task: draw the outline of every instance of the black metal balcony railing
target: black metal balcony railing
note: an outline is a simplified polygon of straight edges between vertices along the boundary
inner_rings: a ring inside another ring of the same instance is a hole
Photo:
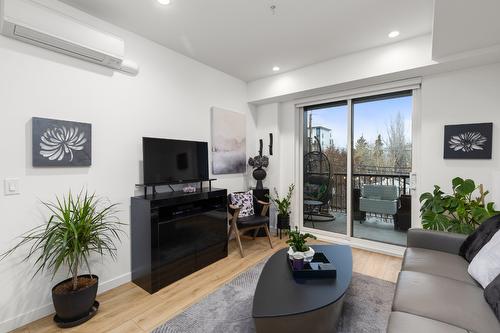
[[[379,185],[389,185],[398,186],[399,188],[400,195],[410,195],[410,189],[409,182],[410,178],[409,174],[385,174],[363,173],[355,173],[352,178],[353,190],[353,198],[359,197],[361,189],[363,185],[370,185],[374,184]],[[348,181],[346,173],[336,173],[332,175],[331,182],[332,196],[330,202],[330,208],[339,211],[345,211],[347,207],[347,183]]]

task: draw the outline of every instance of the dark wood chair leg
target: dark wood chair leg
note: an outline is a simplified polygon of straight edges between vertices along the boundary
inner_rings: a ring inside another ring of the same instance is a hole
[[[242,259],[244,257],[244,253],[240,237],[240,233],[234,221],[231,223],[229,235],[230,236],[232,230],[234,232],[236,241],[238,245]]]
[[[242,246],[241,240],[240,238],[239,231],[237,231],[236,234],[236,240],[239,247],[240,252],[242,259],[244,256],[244,252]]]
[[[253,234],[253,240],[255,240],[257,235],[260,228],[256,228]]]
[[[271,239],[269,229],[266,223],[264,226],[264,229],[268,238],[271,248],[273,248],[272,240]]]
[[[230,226],[228,234],[228,241],[231,236],[232,231],[233,233],[233,223],[231,223]]]

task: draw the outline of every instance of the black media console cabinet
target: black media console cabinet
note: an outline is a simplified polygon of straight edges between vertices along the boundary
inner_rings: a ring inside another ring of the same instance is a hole
[[[205,189],[194,193],[172,192],[153,195],[131,197],[131,218],[132,278],[133,282],[148,292],[153,293],[166,286],[214,262],[227,256],[227,189]]]

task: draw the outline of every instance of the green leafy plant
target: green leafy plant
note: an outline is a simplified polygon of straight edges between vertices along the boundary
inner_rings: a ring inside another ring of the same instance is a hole
[[[291,199],[292,197],[295,185],[290,183],[286,197],[282,198],[280,198],[280,196],[276,188],[274,188],[275,195],[274,197],[270,195],[266,195],[267,198],[271,200],[271,201],[278,211],[278,216],[288,217],[290,214]]]
[[[473,180],[457,177],[452,180],[453,194],[445,194],[438,185],[435,185],[433,193],[428,192],[424,193],[420,196],[421,207],[420,209],[423,228],[427,229],[454,232],[465,234],[470,234],[483,222],[490,217],[500,213],[494,209],[494,202],[485,203],[485,197],[490,193],[483,190],[483,185],[476,185]],[[478,192],[478,196],[473,195]]]
[[[51,215],[47,223],[34,228],[21,236],[21,241],[11,249],[0,256],[0,261],[25,245],[31,245],[23,261],[35,258],[35,275],[42,270],[52,271],[52,278],[64,266],[68,268],[72,278],[72,290],[78,290],[78,274],[81,267],[86,267],[91,272],[89,261],[91,254],[97,254],[103,257],[106,253],[116,260],[116,247],[113,239],[120,240],[121,227],[122,225],[116,216],[116,204],[107,205],[94,194],[89,194],[85,191],[81,191],[77,196],[70,193],[61,199],[56,197],[56,202],[41,202],[50,211]]]
[[[286,242],[294,251],[299,252],[305,252],[309,250],[309,248],[306,244],[308,238],[314,239],[318,239],[313,235],[308,233],[302,234],[301,234],[299,230],[296,226],[294,231],[288,231],[287,233],[289,237],[289,238]]]

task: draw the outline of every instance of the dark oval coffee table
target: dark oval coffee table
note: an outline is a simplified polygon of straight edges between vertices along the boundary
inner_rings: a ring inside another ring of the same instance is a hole
[[[255,293],[253,304],[253,316],[257,333],[296,332],[312,332],[316,333],[329,332],[336,332],[337,325],[342,309],[344,297],[352,279],[352,252],[350,247],[345,245],[313,245],[315,252],[323,252],[336,267],[337,275],[336,279],[294,279],[286,261],[287,249],[280,250],[271,257],[263,268]]]

